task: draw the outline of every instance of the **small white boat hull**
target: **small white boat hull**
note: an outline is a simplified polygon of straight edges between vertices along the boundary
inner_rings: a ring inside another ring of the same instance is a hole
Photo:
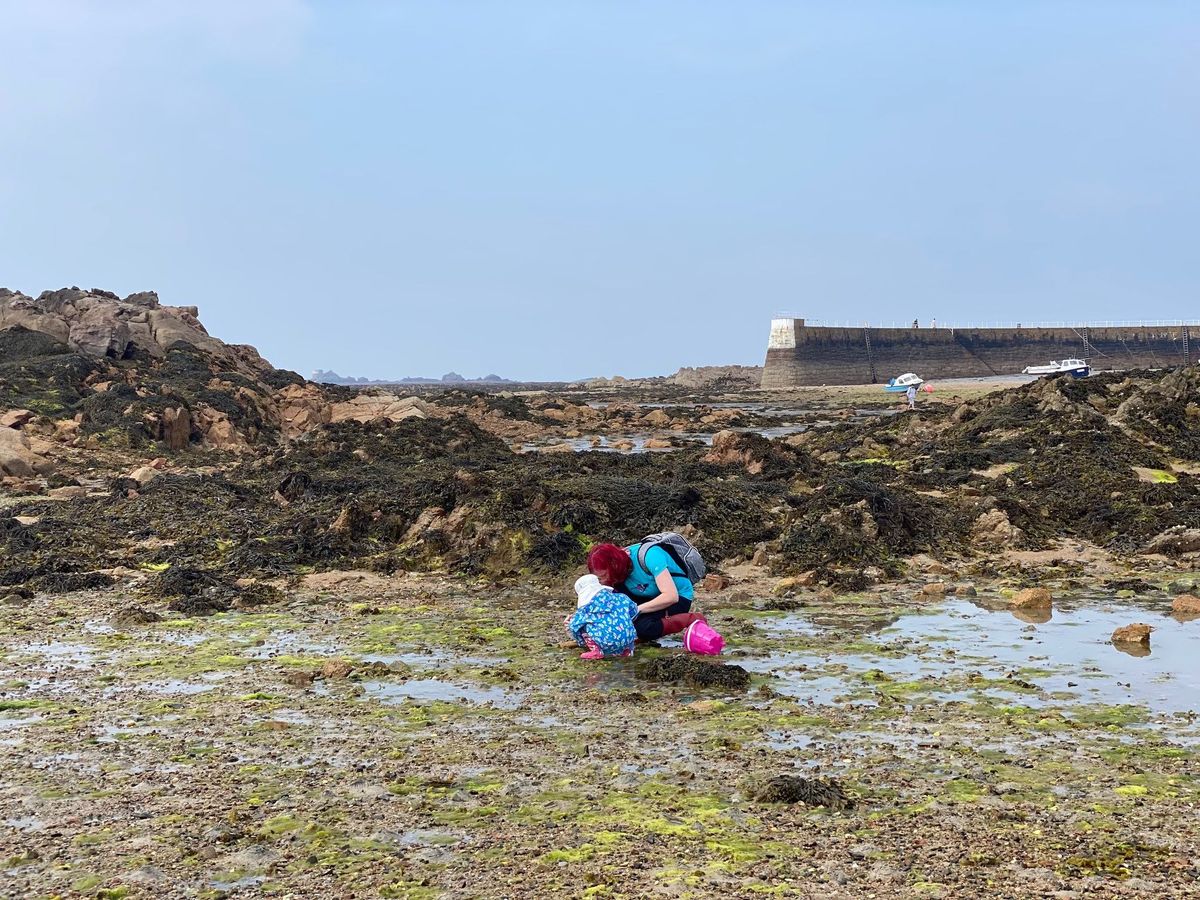
[[[907,391],[909,387],[914,387],[919,390],[924,382],[921,378],[913,373],[906,373],[889,380],[883,389],[887,392],[891,392],[902,393]]]
[[[1061,361],[1054,361],[1047,365],[1029,366],[1023,370],[1023,374],[1040,376],[1044,375],[1069,374],[1075,377],[1087,377],[1090,373],[1090,367],[1086,361],[1078,359],[1066,359]]]

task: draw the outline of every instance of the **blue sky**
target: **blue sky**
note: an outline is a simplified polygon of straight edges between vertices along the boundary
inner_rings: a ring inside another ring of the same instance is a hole
[[[1199,316],[1200,5],[1192,2],[673,2],[265,0],[0,0],[0,123],[0,284],[32,293],[69,284],[160,292],[164,302],[198,306],[210,331],[228,341],[253,343],[274,363],[307,373],[317,367],[373,377],[458,372],[528,378],[661,374],[685,365],[761,362],[772,313],[785,310],[822,320],[941,321],[1174,318]]]

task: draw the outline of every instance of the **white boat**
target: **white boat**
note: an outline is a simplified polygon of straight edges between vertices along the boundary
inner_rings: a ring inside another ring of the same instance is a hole
[[[883,390],[890,392],[906,392],[910,386],[918,388],[923,384],[923,379],[913,373],[905,373],[889,380]]]
[[[1028,366],[1023,370],[1023,374],[1032,375],[1047,375],[1068,373],[1075,377],[1085,377],[1089,375],[1090,371],[1089,365],[1085,360],[1077,358],[1068,358],[1060,361],[1053,361],[1047,365],[1033,366]]]

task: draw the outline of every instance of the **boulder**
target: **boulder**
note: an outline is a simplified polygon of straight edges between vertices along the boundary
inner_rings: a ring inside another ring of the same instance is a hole
[[[925,553],[914,555],[908,562],[910,569],[929,575],[947,575],[952,574],[952,568]],[[869,515],[869,505],[864,501],[860,501],[853,506]]]
[[[21,432],[9,427],[0,427],[0,474],[22,478],[32,477],[35,473],[43,473],[52,469],[52,464],[32,451],[29,438]]]
[[[285,673],[285,680],[294,687],[305,688],[311,686],[316,677],[317,672],[305,670],[294,670]]]
[[[161,474],[158,469],[148,465],[142,466],[132,471],[127,478],[137,483],[140,489],[144,490],[147,486],[160,477]]]
[[[818,582],[818,576],[814,569],[797,576],[791,576],[780,580],[772,589],[774,594],[781,595],[800,587],[814,587]]]
[[[663,409],[655,409],[643,416],[644,423],[656,427],[665,427],[671,424],[671,418]]]
[[[23,454],[11,448],[0,445],[0,475],[21,478],[30,477],[34,474],[32,466]]]
[[[942,582],[932,582],[924,585],[921,590],[921,594],[928,597],[939,597],[944,596],[947,592],[947,585]]]
[[[202,435],[204,443],[215,450],[240,451],[248,449],[248,445],[226,413],[203,407],[195,415],[195,425]]]
[[[326,661],[322,666],[321,671],[321,676],[326,679],[343,679],[348,678],[354,668],[351,663],[343,659],[334,659]]]
[[[61,442],[73,442],[78,434],[82,423],[77,419],[65,419],[54,422],[54,439]]]
[[[81,486],[75,485],[70,485],[51,489],[47,492],[47,496],[52,499],[59,500],[73,500],[82,499],[87,496],[87,489]]]
[[[1200,552],[1200,528],[1187,528],[1183,526],[1177,526],[1163,532],[1156,536],[1144,547],[1142,552],[1148,554],[1161,554],[1169,556],[1177,556],[1187,553]]]
[[[1044,608],[1052,606],[1052,595],[1048,589],[1039,587],[1020,590],[1010,601],[1010,607],[1014,609],[1033,609]]]
[[[761,474],[773,452],[770,442],[760,435],[729,430],[723,430],[715,434],[710,452],[703,457],[703,462],[720,465],[743,465],[749,475]]]
[[[191,432],[191,421],[190,412],[184,407],[169,407],[163,411],[162,424],[162,440],[168,449],[176,451],[184,449],[189,445]]]
[[[361,536],[369,527],[372,518],[368,513],[355,504],[351,503],[343,507],[330,527],[334,533],[346,535],[357,538]]]
[[[1173,599],[1171,608],[1173,613],[1196,614],[1200,615],[1200,597],[1190,594],[1183,594]]]
[[[1148,645],[1153,627],[1144,623],[1136,623],[1114,629],[1111,639],[1113,643],[1123,643]]]
[[[730,580],[727,576],[715,573],[708,573],[703,580],[702,586],[705,591],[714,592],[723,590],[729,586]]]
[[[971,540],[975,546],[988,549],[1013,547],[1023,539],[1023,531],[1011,523],[1006,512],[1000,509],[991,509],[980,515],[972,525]]]
[[[648,450],[665,449],[669,449],[673,446],[669,440],[658,438],[650,438],[645,441],[643,447]]]
[[[0,414],[0,426],[15,429],[21,428],[34,418],[35,414],[31,411],[26,409],[13,409]]]

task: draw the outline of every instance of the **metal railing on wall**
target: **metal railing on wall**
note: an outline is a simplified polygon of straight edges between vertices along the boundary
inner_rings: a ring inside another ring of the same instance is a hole
[[[920,330],[1023,329],[1114,328],[1172,328],[1200,326],[1200,319],[1170,319],[1165,320],[1115,321],[1089,321],[1029,322],[1005,321],[964,323],[936,321],[919,322],[916,328]],[[914,329],[912,321],[879,322],[819,319],[788,313],[777,313],[773,319],[804,319],[806,326],[853,328],[879,328]]]

